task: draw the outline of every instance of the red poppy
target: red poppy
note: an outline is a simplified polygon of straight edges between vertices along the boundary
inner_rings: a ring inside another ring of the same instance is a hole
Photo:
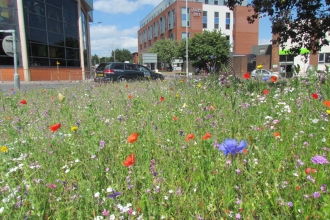
[[[206,139],[211,138],[211,134],[207,132],[202,138],[202,140],[208,140]]]
[[[245,79],[249,79],[251,76],[250,72],[248,72],[244,74],[243,77]]]
[[[270,94],[269,93],[269,90],[265,89],[264,91],[263,89],[263,94],[266,95]]]
[[[209,110],[215,110],[215,107],[211,105],[209,108]]]
[[[273,82],[276,82],[278,80],[277,76],[273,76],[269,79]]]
[[[133,97],[133,96],[129,94],[128,97],[130,99],[134,98]]]
[[[308,168],[305,169],[305,173],[308,175],[311,173],[316,173],[317,171],[317,169],[313,169],[308,167]]]
[[[163,103],[165,99],[162,95],[160,98],[161,103],[162,101]]]
[[[20,101],[20,104],[27,104],[27,101],[24,99]]]
[[[127,140],[128,140],[129,143],[135,143],[133,142],[137,141],[138,137],[138,133],[136,132],[133,133],[129,136]]]
[[[247,149],[243,149],[243,153],[246,154],[248,153],[248,150]]]
[[[276,138],[279,138],[280,136],[280,132],[276,132],[272,135]]]
[[[195,136],[192,134],[187,134],[186,138],[184,139],[187,141],[194,139]]]
[[[128,88],[128,84],[127,83],[125,87]]]
[[[184,82],[184,79],[182,79],[181,82]]]
[[[55,124],[53,125],[52,125],[49,127],[52,132],[56,132],[61,126],[61,124]]]
[[[296,186],[295,188],[296,190],[300,190],[302,188],[300,186]]]
[[[134,164],[136,160],[136,155],[134,154],[130,154],[132,155],[129,155],[123,163],[124,166],[128,167]]]
[[[174,88],[170,87],[170,90],[173,91],[173,89]]]
[[[173,120],[176,121],[179,119],[175,116],[173,116]]]
[[[313,99],[318,99],[318,94],[314,93],[311,95]]]
[[[44,94],[46,91],[47,90],[43,90]]]
[[[326,100],[322,103],[329,108],[330,108],[330,101],[328,100]]]

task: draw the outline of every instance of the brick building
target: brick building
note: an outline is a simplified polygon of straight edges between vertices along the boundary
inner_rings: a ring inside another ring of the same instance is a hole
[[[253,13],[252,7],[246,7],[248,0],[243,1],[242,6],[236,6],[233,11],[229,10],[226,0],[188,0],[188,14],[186,14],[186,0],[163,0],[160,4],[149,13],[140,23],[140,29],[138,32],[138,54],[147,53],[149,50],[157,40],[164,39],[183,40],[186,36],[191,37],[196,33],[202,33],[204,29],[211,31],[215,29],[220,30],[222,34],[226,36],[228,43],[232,45],[231,54],[249,54],[253,45],[258,45],[258,35],[259,21],[257,20],[252,24],[248,24],[246,17]],[[186,33],[186,23],[188,23],[188,33]]]

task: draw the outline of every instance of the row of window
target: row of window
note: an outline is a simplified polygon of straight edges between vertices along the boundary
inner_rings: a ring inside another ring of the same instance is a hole
[[[214,12],[214,29],[219,29],[219,21],[220,23],[219,16],[219,12]],[[208,15],[207,11],[203,11],[203,28],[208,28],[207,24],[208,19]],[[230,28],[230,13],[228,12],[227,11],[225,19],[226,29],[229,30]]]
[[[140,44],[147,42],[147,40],[152,40],[153,37],[158,37],[159,34],[164,34],[166,31],[166,17],[165,15],[161,17],[159,21],[155,21],[153,24],[149,26],[139,34]],[[189,28],[190,26],[190,9],[189,7],[187,11],[185,7],[181,7],[181,26],[186,28],[186,24]],[[168,12],[168,19],[167,26],[168,30],[174,29],[175,25],[175,12],[176,11],[172,10]],[[220,21],[219,16],[219,12],[214,12],[214,29],[219,29],[219,23]],[[226,29],[229,30],[230,28],[231,20],[231,16],[229,12],[228,11],[225,15]],[[203,11],[203,28],[208,28],[207,24],[208,18],[208,13],[207,11]]]
[[[219,0],[221,1],[217,0],[204,0],[204,4],[219,5],[227,5],[228,1],[226,0]]]
[[[318,56],[318,63],[322,64],[325,63],[330,63],[330,53],[319,53]],[[294,62],[294,55],[280,55],[280,62]]]

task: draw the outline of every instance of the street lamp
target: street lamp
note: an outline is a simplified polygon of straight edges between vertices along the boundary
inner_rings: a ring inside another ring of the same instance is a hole
[[[114,46],[115,45],[111,44],[113,46],[114,58],[114,63],[115,61],[115,53]]]
[[[102,22],[97,22],[93,23],[89,23],[90,25],[97,24],[102,24]]]

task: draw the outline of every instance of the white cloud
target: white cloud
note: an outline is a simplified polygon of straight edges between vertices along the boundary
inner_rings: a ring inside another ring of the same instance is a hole
[[[258,39],[258,45],[265,45],[272,44],[271,39],[271,38],[266,39],[268,38],[264,39]]]
[[[134,1],[124,0],[98,0],[98,1],[93,2],[94,10],[98,10],[109,14],[120,14],[118,13],[130,14],[138,10],[144,6],[145,5],[157,6],[163,0],[138,0]]]
[[[118,26],[113,25],[109,26],[97,25],[99,26],[91,26],[90,32],[91,36],[91,41],[92,55],[96,54],[100,56],[110,56],[112,49],[127,49],[132,52],[138,52],[138,46],[137,31],[139,30],[139,26],[136,26],[126,29],[119,30]]]

